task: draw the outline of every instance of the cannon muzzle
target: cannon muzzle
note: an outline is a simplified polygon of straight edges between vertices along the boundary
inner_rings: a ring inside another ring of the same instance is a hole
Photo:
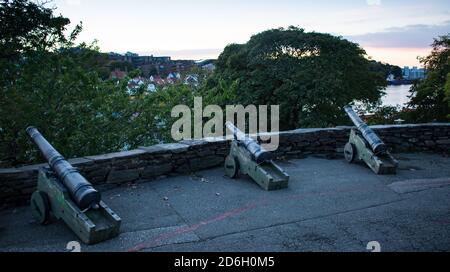
[[[29,127],[25,130],[38,147],[52,169],[68,191],[73,200],[79,207],[82,210],[98,205],[101,199],[100,193],[92,187],[92,185],[59,153],[52,146],[35,127]]]
[[[273,158],[272,154],[264,149],[254,140],[248,136],[246,135],[235,126],[229,121],[227,121],[225,125],[233,134],[236,140],[240,142],[251,154],[253,159],[254,160],[259,164],[272,159]]]
[[[379,154],[377,153],[382,153],[386,152],[387,148],[385,144],[375,133],[370,127],[365,124],[362,120],[353,110],[351,106],[345,106],[344,109],[354,124],[361,133],[365,140],[368,142],[374,153]]]

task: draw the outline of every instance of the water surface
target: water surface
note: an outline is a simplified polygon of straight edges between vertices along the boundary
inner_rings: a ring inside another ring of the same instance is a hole
[[[385,106],[395,106],[399,105],[403,107],[407,103],[411,100],[407,97],[409,96],[409,91],[412,85],[390,85],[384,90],[386,93],[386,95],[382,97],[382,104]]]

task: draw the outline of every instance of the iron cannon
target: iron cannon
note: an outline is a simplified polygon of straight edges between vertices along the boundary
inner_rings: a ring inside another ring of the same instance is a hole
[[[29,127],[25,130],[37,146],[50,166],[39,168],[37,189],[32,195],[30,202],[33,216],[42,224],[46,224],[50,222],[51,218],[62,219],[82,241],[88,244],[97,243],[118,235],[121,222],[120,217],[109,208],[101,199],[100,193],[59,153],[42,135],[35,127]]]
[[[363,161],[377,174],[395,174],[398,166],[398,162],[389,152],[386,145],[367,124],[365,124],[362,120],[353,110],[351,106],[346,106],[343,108],[356,127],[351,129],[349,141],[345,146],[344,151],[344,156],[349,163],[356,161]]]
[[[233,179],[237,177],[239,171],[249,176],[261,187],[266,190],[275,190],[285,188],[288,186],[289,176],[283,169],[273,162],[273,155],[267,151],[253,139],[246,135],[230,122],[226,122],[226,128],[233,133],[233,140],[231,144],[230,152],[225,161],[225,171],[226,175]]]

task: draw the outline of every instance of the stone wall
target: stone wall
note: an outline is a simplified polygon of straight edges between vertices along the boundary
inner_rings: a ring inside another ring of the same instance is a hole
[[[196,140],[169,144],[163,144],[140,148],[135,150],[71,159],[69,160],[73,166],[78,168],[83,175],[100,190],[108,187],[137,182],[143,182],[171,175],[189,174],[198,170],[205,169],[222,165],[229,150],[229,141],[222,139],[216,139],[212,141]],[[347,141],[349,136],[350,127],[339,127],[335,128],[313,129],[301,129],[280,132],[280,142],[278,150],[274,152],[279,158],[300,158],[313,154],[319,154],[330,158],[341,157],[343,152],[343,148]],[[431,124],[397,125],[374,126],[372,127],[384,142],[395,152],[427,151],[448,153],[450,149],[450,123],[435,123]],[[0,169],[0,207],[26,204],[36,187],[37,173],[39,168],[48,164],[41,164],[15,168]]]

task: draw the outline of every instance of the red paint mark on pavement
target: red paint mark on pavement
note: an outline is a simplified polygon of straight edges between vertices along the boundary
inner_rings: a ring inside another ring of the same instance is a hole
[[[142,249],[154,247],[160,245],[162,241],[175,237],[184,233],[192,232],[196,230],[202,226],[210,224],[215,222],[224,220],[232,216],[246,211],[251,209],[255,207],[255,205],[248,205],[248,206],[237,208],[233,210],[226,212],[215,217],[198,223],[193,225],[180,228],[174,231],[163,234],[157,237],[151,241],[142,243],[128,250],[128,252],[133,252],[142,250]]]

